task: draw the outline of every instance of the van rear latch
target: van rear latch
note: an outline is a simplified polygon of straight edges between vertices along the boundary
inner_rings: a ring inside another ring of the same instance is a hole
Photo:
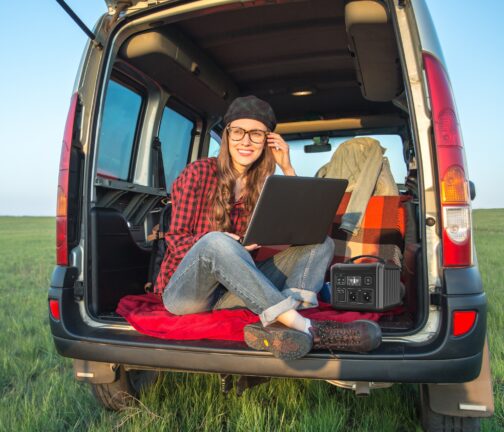
[[[442,297],[441,293],[437,292],[432,292],[434,293],[430,293],[430,304],[436,306],[441,306],[442,298]]]
[[[74,285],[74,298],[77,300],[82,300],[84,295],[84,286],[82,281],[76,281]]]

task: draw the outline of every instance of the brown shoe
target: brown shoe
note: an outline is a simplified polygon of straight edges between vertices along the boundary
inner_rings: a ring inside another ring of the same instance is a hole
[[[245,325],[244,332],[244,339],[248,346],[256,350],[268,351],[278,358],[288,360],[293,360],[304,356],[312,349],[312,336],[306,333],[287,327],[280,323],[274,323],[265,327],[260,323]]]
[[[341,323],[333,321],[313,321],[310,330],[313,337],[313,349],[324,349],[357,352],[368,352],[378,347],[381,342],[381,329],[375,322],[367,320],[359,320],[348,323]]]

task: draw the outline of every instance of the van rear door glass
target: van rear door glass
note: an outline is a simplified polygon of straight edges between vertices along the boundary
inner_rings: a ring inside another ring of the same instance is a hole
[[[303,176],[314,176],[321,167],[329,161],[339,145],[354,137],[332,137],[328,140],[331,147],[330,151],[324,152],[306,153],[303,146],[313,144],[313,140],[293,140],[289,141],[291,162],[298,175]],[[404,183],[407,170],[403,155],[403,143],[402,138],[398,135],[376,135],[362,135],[378,140],[381,146],[386,149],[384,155],[388,159],[392,174],[396,183],[400,184]],[[276,174],[281,174],[281,171],[277,168]]]
[[[219,153],[221,141],[221,137],[219,135],[216,131],[212,130],[210,133],[210,139],[209,146],[208,157],[217,157]]]
[[[339,145],[354,137],[330,137],[329,142],[331,147],[330,151],[318,153],[306,153],[303,146],[313,144],[313,140],[292,140],[288,141],[290,148],[290,156],[292,164],[299,176],[315,176],[318,170],[329,161]],[[384,155],[388,160],[394,180],[399,184],[403,184],[407,173],[407,168],[403,154],[403,143],[402,138],[398,135],[391,134],[387,135],[371,135],[364,135],[373,138],[379,141],[381,146],[386,149]],[[217,132],[211,131],[208,157],[217,157],[220,149],[220,144],[221,138]],[[275,174],[282,175],[282,172],[277,166]]]
[[[159,132],[159,138],[161,142],[162,155],[165,174],[166,186],[170,190],[173,182],[188,162],[189,156],[189,151],[192,139],[192,132],[195,125],[194,122],[169,107],[165,106]]]
[[[130,170],[135,139],[143,102],[143,97],[139,94],[115,81],[111,80],[108,86],[99,138],[98,162],[97,173],[99,176],[127,181],[130,175]]]

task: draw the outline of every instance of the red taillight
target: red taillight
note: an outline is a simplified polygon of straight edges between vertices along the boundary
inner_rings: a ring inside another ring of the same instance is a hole
[[[477,315],[477,311],[453,311],[453,327],[452,332],[453,336],[461,336],[468,333],[473,327],[475,323]]]
[[[49,307],[50,313],[52,318],[58,321],[59,321],[61,317],[60,314],[59,301],[54,299],[50,299],[49,302]]]
[[[442,210],[442,222],[443,266],[448,267],[462,267],[472,265],[471,209],[467,176],[467,170],[461,134],[456,112],[455,105],[448,77],[441,63],[431,54],[423,53],[424,64],[427,77],[432,113],[432,118],[437,157],[437,168],[440,191],[440,199]]]
[[[71,99],[70,107],[66,122],[61,152],[58,183],[57,198],[56,225],[56,261],[58,265],[67,266],[69,262],[68,257],[68,201],[69,179],[70,158],[73,136],[73,131],[78,101],[78,93],[74,93]]]

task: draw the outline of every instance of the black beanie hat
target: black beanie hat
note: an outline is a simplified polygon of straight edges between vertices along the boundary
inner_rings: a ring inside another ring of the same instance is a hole
[[[256,97],[257,96],[249,95],[251,96],[239,97],[233,100],[224,116],[224,121],[226,125],[237,119],[252,119],[257,120],[265,124],[270,131],[274,130],[276,126],[276,118],[273,110],[269,103]]]

